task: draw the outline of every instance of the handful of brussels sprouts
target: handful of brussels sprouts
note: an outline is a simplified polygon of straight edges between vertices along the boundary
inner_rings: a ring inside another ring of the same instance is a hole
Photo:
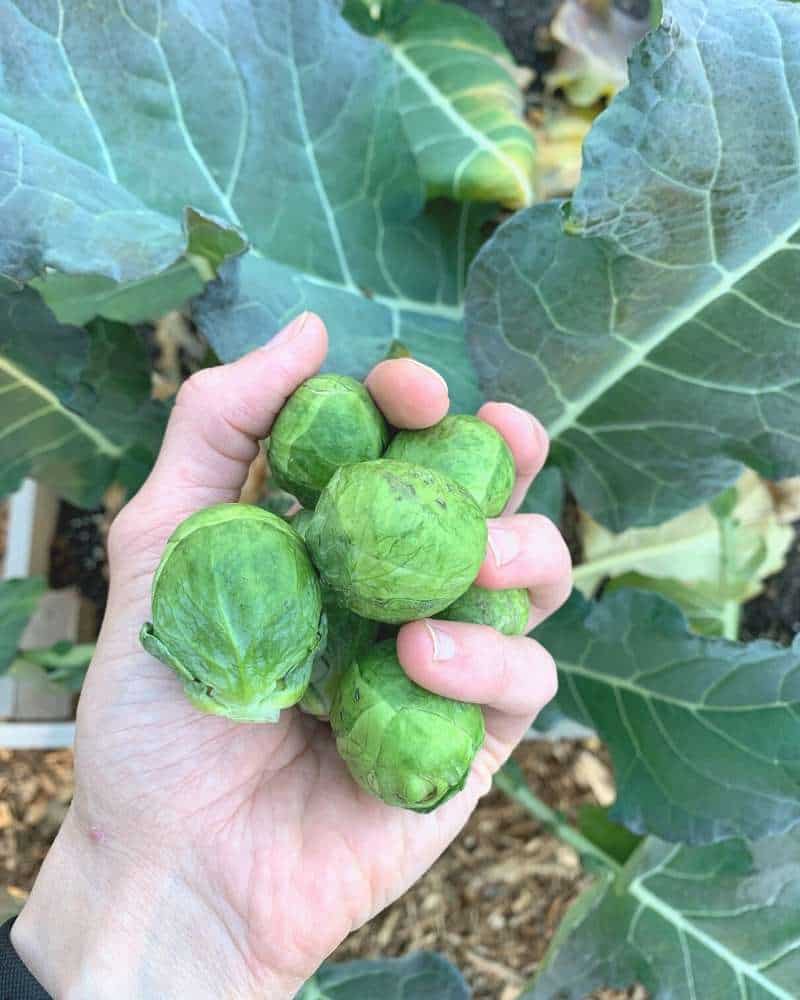
[[[502,512],[514,484],[514,462],[504,439],[491,426],[470,415],[451,415],[426,430],[398,432],[394,437],[365,387],[347,376],[318,375],[303,383],[282,408],[266,445],[273,479],[305,505],[289,522],[256,506],[222,503],[187,517],[169,539],[152,583],[152,619],[139,634],[145,650],[177,671],[189,699],[200,709],[239,721],[275,722],[283,709],[294,705],[331,724],[339,752],[357,783],[387,803],[421,812],[432,811],[462,788],[485,737],[481,708],[430,693],[409,679],[397,660],[394,638],[378,641],[380,629],[431,616],[492,626],[509,635],[525,632],[530,604],[526,590],[488,591],[474,585],[487,545],[486,517]]]

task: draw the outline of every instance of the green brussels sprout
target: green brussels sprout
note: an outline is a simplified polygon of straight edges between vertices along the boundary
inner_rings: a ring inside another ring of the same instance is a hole
[[[313,510],[303,509],[299,509],[293,516],[288,519],[288,522],[305,542],[308,529],[313,518]]]
[[[321,495],[307,534],[307,544],[325,585],[331,588],[339,602],[363,617],[392,624],[432,615],[450,605],[475,579],[486,551],[487,525],[476,503],[463,487],[433,470],[403,462],[382,459],[339,468]]]
[[[357,783],[388,804],[422,812],[432,811],[463,788],[474,758],[484,740],[484,719],[479,707],[433,694],[409,679],[397,659],[394,639],[377,645],[347,668],[335,694],[331,714],[331,723],[336,739],[337,749]]]
[[[327,622],[327,640],[325,645],[320,647],[314,660],[309,685],[298,707],[308,714],[324,720],[329,718],[333,698],[345,670],[353,660],[359,657],[374,645],[378,631],[378,623],[362,618],[338,604],[330,590],[323,586],[323,609]]]
[[[421,430],[409,430],[398,432],[386,451],[385,457],[421,465],[435,470],[453,479],[470,492],[486,516],[492,517],[500,514],[510,499],[515,480],[515,467],[513,457],[504,439],[495,428],[474,416],[459,414],[446,416],[437,425]]]
[[[314,655],[324,633],[320,583],[301,538],[280,518],[258,507],[239,504],[220,504],[195,513],[180,524],[167,543],[152,583],[152,621],[143,625],[139,640],[149,653],[174,669],[182,679],[187,696],[199,709],[240,721],[276,722],[281,709],[298,703],[308,684]]]
[[[317,650],[308,687],[298,707],[309,714],[321,719],[328,719],[333,696],[342,674],[349,663],[372,646],[377,636],[379,624],[360,617],[339,604],[332,591],[323,584],[322,589],[323,612],[327,621],[327,642]],[[314,512],[301,509],[290,522],[304,540]]]
[[[490,590],[473,584],[466,592],[447,608],[434,617],[446,620],[487,625],[507,635],[523,635],[527,630],[527,624],[530,612],[530,597],[526,588],[515,588],[503,590]]]
[[[286,402],[272,427],[268,448],[268,457],[272,475],[279,486],[296,497],[306,507],[314,507],[322,490],[339,466],[375,459],[381,456],[388,441],[388,426],[369,393],[361,383],[351,377],[330,374],[315,376],[304,382]]]

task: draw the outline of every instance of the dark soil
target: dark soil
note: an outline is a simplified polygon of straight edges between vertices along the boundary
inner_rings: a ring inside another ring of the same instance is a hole
[[[102,618],[107,600],[108,578],[104,533],[105,511],[85,511],[61,500],[54,539],[50,551],[49,587],[56,589],[73,585],[96,606],[98,623]]]
[[[741,636],[742,641],[750,641],[757,638],[766,638],[788,645],[800,631],[800,521],[795,526],[795,541],[788,554],[784,569],[767,580],[763,593],[745,605],[743,610]]]

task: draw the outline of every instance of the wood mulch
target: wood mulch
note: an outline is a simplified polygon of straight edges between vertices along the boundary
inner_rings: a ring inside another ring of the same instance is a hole
[[[424,948],[444,952],[463,971],[473,989],[475,1000],[516,1000],[544,952],[568,905],[588,882],[574,851],[543,831],[540,823],[498,791],[483,800],[461,835],[429,871],[408,893],[350,938],[335,952],[334,959],[401,955]],[[0,751],[0,905],[22,904],[69,804],[72,792],[72,751]],[[598,740],[582,742],[522,744],[516,755],[537,795],[572,818],[582,802],[607,803],[614,790],[606,756]],[[593,995],[597,1000],[620,998],[644,1000],[646,993],[633,989],[624,993],[604,991]]]

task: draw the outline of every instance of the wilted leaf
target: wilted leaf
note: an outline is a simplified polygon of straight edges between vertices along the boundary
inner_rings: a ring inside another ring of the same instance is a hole
[[[132,329],[98,320],[89,331],[58,323],[33,289],[14,290],[10,283],[0,281],[0,489],[0,495],[15,489],[27,474],[48,483],[61,496],[80,506],[95,506],[130,448],[146,449],[152,460],[163,430],[165,409],[150,399],[149,364],[145,346]]]
[[[0,674],[5,673],[16,656],[19,640],[27,624],[46,588],[45,581],[40,576],[24,579],[13,579],[0,581]]]
[[[555,657],[561,678],[556,707],[569,717],[595,729],[611,749],[618,798],[609,815],[638,833],[651,832],[665,839],[699,843],[740,835],[756,838],[788,830],[800,822],[800,639],[789,649],[764,641],[741,644],[691,635],[679,609],[658,596],[636,591],[618,591],[594,605],[575,593],[564,608],[534,632]]]
[[[403,958],[349,961],[342,963],[326,963],[301,990],[295,1000],[365,1000],[369,997],[379,997],[383,1000],[469,1000],[470,992],[460,972],[441,955],[428,952],[419,952]]]
[[[544,200],[571,194],[579,182],[582,158],[582,144],[595,118],[593,113],[584,111],[558,112],[550,109],[545,111],[539,123],[534,125],[537,150],[536,188],[539,199]]]
[[[558,55],[555,67],[545,78],[549,90],[563,89],[570,102],[578,107],[588,107],[603,98],[612,96],[627,84],[627,61],[633,47],[642,39],[649,27],[649,20],[634,18],[611,5],[607,11],[601,13],[580,0],[564,0],[551,25],[551,35],[563,46]]]
[[[775,0],[731,4],[724,0],[671,0],[663,26],[645,37],[632,58],[631,84],[597,120],[585,142],[582,180],[570,205],[546,204],[520,212],[498,229],[471,268],[467,300],[468,326],[486,394],[530,407],[545,421],[554,440],[553,451],[582,507],[612,530],[658,522],[710,499],[736,479],[745,463],[769,480],[792,475],[800,468],[800,357],[798,353],[800,249],[800,63],[790,55],[800,50],[800,7]]]
[[[800,924],[796,902],[800,893],[800,835],[793,833],[752,843],[738,839],[695,849],[648,839],[634,853],[621,872],[600,877],[571,907],[547,952],[536,978],[519,1000],[581,1000],[598,987],[624,988],[640,981],[654,1000],[681,998],[745,998],[793,1000],[800,977]]]

